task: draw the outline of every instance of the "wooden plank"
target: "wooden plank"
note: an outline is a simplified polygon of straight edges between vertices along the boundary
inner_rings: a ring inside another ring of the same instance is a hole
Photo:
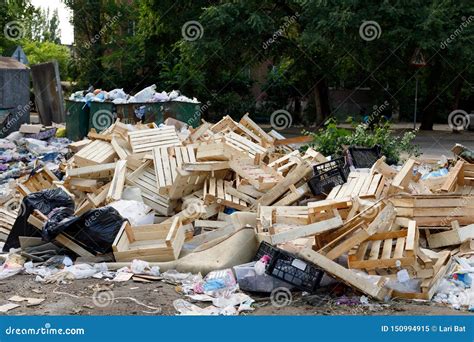
[[[125,183],[127,168],[127,160],[119,160],[116,164],[116,166],[109,190],[106,197],[106,202],[119,201],[121,198]]]
[[[299,253],[300,257],[309,261],[320,267],[329,274],[368,295],[374,298],[382,301],[390,297],[391,293],[389,289],[384,287],[384,286],[388,279],[383,278],[376,284],[371,283],[369,280],[360,276],[351,270],[347,269],[335,262],[309,248],[305,248]]]
[[[282,195],[288,190],[290,186],[300,181],[304,178],[309,176],[312,172],[312,166],[304,162],[292,171],[281,181],[277,184],[260,198],[257,201],[252,207],[252,209],[256,210],[257,205],[270,205],[273,203]]]
[[[445,182],[441,187],[441,191],[445,192],[449,192],[454,190],[456,184],[458,184],[462,185],[464,176],[463,173],[463,167],[465,162],[462,159],[458,160],[455,166],[451,169]]]
[[[431,234],[428,238],[428,243],[431,248],[438,248],[442,247],[455,245],[460,244],[466,240],[474,238],[474,224],[472,224],[467,226],[452,230],[435,234]]]
[[[302,226],[298,226],[294,228],[287,230],[283,232],[271,235],[265,235],[259,234],[259,238],[260,237],[274,245],[281,244],[287,242],[292,241],[296,239],[313,235],[335,229],[339,227],[343,224],[342,220],[340,216],[336,216],[336,217],[323,221]]]

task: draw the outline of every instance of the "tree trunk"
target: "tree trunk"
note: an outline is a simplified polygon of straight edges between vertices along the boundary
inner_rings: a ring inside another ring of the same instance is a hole
[[[439,94],[439,83],[441,76],[441,67],[439,63],[435,62],[432,66],[428,66],[431,70],[430,74],[427,80],[427,85],[428,89],[426,103],[423,107],[422,114],[420,130],[433,130],[433,126],[434,120],[438,111],[438,107],[437,98]]]
[[[316,111],[316,119],[315,124],[318,125],[322,123],[327,118],[330,113],[329,91],[326,79],[322,76],[317,82],[316,86],[314,89],[314,96]]]

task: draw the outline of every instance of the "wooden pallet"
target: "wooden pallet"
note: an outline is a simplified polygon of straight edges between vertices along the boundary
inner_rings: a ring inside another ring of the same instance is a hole
[[[337,200],[349,197],[372,198],[379,199],[385,186],[385,179],[383,175],[379,174],[375,174],[355,172],[351,172],[346,183],[342,185],[338,185],[331,190],[326,199],[335,199]]]
[[[370,270],[379,269],[405,267],[409,266],[414,267],[417,260],[417,251],[419,243],[419,232],[417,228],[416,221],[410,221],[407,229],[395,231],[380,232],[372,235],[360,243],[359,247],[349,254],[348,263],[348,268]]]
[[[273,188],[277,183],[281,181],[284,177],[274,170],[262,162],[257,162],[251,159],[247,158],[236,158],[229,161],[229,167],[234,171],[241,177],[245,179],[248,183],[252,185],[259,191],[267,190]]]
[[[184,163],[192,163],[196,162],[194,150],[191,145],[186,147],[169,147],[153,148],[153,158],[158,190],[160,194],[166,194],[174,182],[177,174],[177,168],[182,168]]]
[[[111,144],[105,141],[99,140],[94,140],[85,147],[80,150],[73,158],[75,163],[79,167],[91,166],[98,165],[113,162],[117,155],[114,149]]]
[[[245,202],[244,200],[232,194],[232,186],[230,182],[227,182],[222,179],[211,178],[204,182],[204,186],[203,190],[204,196],[204,200],[206,204],[210,204],[214,203],[239,210],[244,211],[248,209],[250,203]]]
[[[27,196],[28,194],[36,192],[54,187],[54,182],[59,180],[46,166],[41,169],[37,171],[25,181],[17,184],[17,188],[22,196]]]
[[[145,204],[146,204],[155,210],[162,215],[168,215],[170,210],[169,199],[165,196],[159,194],[156,185],[156,176],[152,161],[148,161],[138,168],[132,173],[127,176],[126,180],[127,184],[140,188],[142,193],[142,197]]]
[[[181,146],[182,144],[175,130],[174,126],[163,126],[163,127],[152,129],[146,129],[130,132],[128,133],[129,141],[133,153],[139,153],[150,152],[155,148],[160,147]]]
[[[184,229],[180,219],[177,217],[170,223],[155,224],[151,225],[131,226],[128,221],[124,222],[112,246],[114,256],[116,261],[131,261],[136,259],[155,262],[176,260],[179,256],[185,239]]]

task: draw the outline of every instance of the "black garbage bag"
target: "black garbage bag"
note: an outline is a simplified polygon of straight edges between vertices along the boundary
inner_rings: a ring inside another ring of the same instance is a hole
[[[70,198],[68,194],[61,189],[49,189],[27,195],[23,200],[19,209],[19,213],[16,220],[6,241],[3,248],[3,252],[8,252],[12,248],[20,248],[19,236],[41,237],[41,233],[38,229],[27,223],[28,218],[35,209],[38,210],[45,215],[48,215],[54,208],[63,207],[74,210],[74,201]]]
[[[57,212],[58,219],[62,215],[63,219],[58,222],[45,225],[42,232],[43,240],[50,241],[55,238],[58,234],[63,233],[76,242],[82,245],[85,249],[94,254],[104,254],[112,251],[112,244],[122,224],[125,220],[113,207],[104,207],[90,210],[79,217],[73,217],[68,219],[65,212]]]

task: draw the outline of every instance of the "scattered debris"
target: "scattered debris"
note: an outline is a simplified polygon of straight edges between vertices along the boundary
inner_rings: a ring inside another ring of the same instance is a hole
[[[91,277],[119,282],[133,281],[145,284],[160,280],[173,284],[192,301],[212,302],[204,309],[181,298],[173,303],[179,314],[210,314],[235,315],[244,310],[251,310],[252,298],[238,290],[271,292],[277,288],[294,289],[310,293],[321,290],[323,276],[337,279],[365,296],[359,297],[358,302],[369,306],[369,297],[383,302],[395,298],[433,300],[465,308],[473,304],[459,297],[472,292],[472,263],[474,231],[474,164],[470,164],[464,149],[456,148],[455,160],[444,159],[439,165],[431,166],[421,159],[409,159],[400,167],[389,166],[377,148],[367,150],[349,146],[345,158],[324,156],[312,148],[300,152],[297,145],[308,140],[303,137],[286,139],[279,132],[267,133],[246,115],[238,122],[227,116],[214,125],[206,122],[194,129],[176,120],[167,120],[165,125],[147,124],[126,125],[119,120],[100,133],[91,130],[87,139],[69,144],[69,152],[54,152],[64,158],[53,167],[43,162],[35,165],[34,172],[25,177],[26,164],[19,168],[16,182],[9,181],[0,210],[0,240],[16,239],[10,251],[0,273],[1,280],[22,271],[36,275],[39,282],[60,283]],[[75,263],[49,262],[30,238],[39,236],[60,249],[48,248],[49,253],[69,256]],[[94,99],[110,96],[128,101],[119,89],[108,93],[94,92]],[[43,127],[22,126],[24,134],[40,134]],[[33,139],[21,138],[34,149],[49,149]],[[147,99],[157,94],[153,88],[146,88],[141,96]],[[47,200],[54,194],[63,204],[51,206]],[[14,151],[17,140],[0,140]],[[16,199],[16,208],[8,205],[10,199]],[[157,308],[136,302],[152,310]],[[23,231],[14,227],[21,224]]]

